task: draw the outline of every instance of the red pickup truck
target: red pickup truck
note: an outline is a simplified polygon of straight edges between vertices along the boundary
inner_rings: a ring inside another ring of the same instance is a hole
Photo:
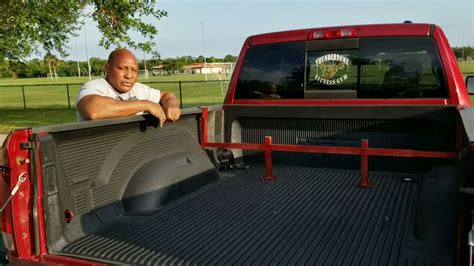
[[[223,106],[184,109],[180,121],[158,128],[156,119],[148,115],[51,126],[13,131],[6,140],[0,155],[1,177],[2,235],[10,263],[21,263],[97,265],[102,264],[229,264],[338,265],[465,265],[471,261],[472,233],[474,110],[471,106],[467,87],[474,90],[474,78],[468,77],[466,86],[451,48],[441,29],[437,25],[405,23],[304,29],[251,36],[244,42]]]

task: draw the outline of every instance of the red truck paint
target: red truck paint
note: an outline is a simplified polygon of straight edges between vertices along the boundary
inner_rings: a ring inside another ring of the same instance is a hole
[[[33,251],[34,244],[31,236],[33,233],[32,208],[30,169],[30,165],[26,163],[21,163],[27,158],[31,158],[30,150],[21,149],[20,145],[24,142],[28,142],[31,134],[31,130],[16,131],[11,134],[6,148],[8,160],[11,164],[10,177],[10,192],[14,188],[18,181],[19,176],[24,172],[26,175],[26,181],[20,187],[18,191],[7,207],[9,209],[2,217],[2,226],[13,229],[14,242],[16,245],[16,252],[12,255],[15,255],[22,259],[36,261]],[[2,203],[6,200],[9,195],[2,195]]]
[[[230,83],[228,92],[224,104],[295,104],[324,105],[328,104],[333,105],[381,105],[392,104],[396,105],[411,104],[417,105],[422,104],[428,105],[432,104],[439,105],[471,106],[470,99],[455,57],[446,37],[439,26],[428,24],[386,24],[382,25],[365,25],[332,27],[280,32],[257,35],[248,38],[244,44],[241,51]],[[245,56],[247,50],[250,46],[281,42],[302,41],[307,40],[309,32],[320,30],[336,30],[342,28],[357,28],[359,33],[357,37],[386,36],[430,36],[430,32],[438,48],[446,76],[447,84],[449,91],[450,99],[364,99],[342,100],[253,100],[234,100],[237,81],[242,65],[242,60]]]
[[[305,105],[435,105],[470,106],[470,100],[453,52],[442,30],[437,25],[421,24],[386,24],[384,25],[368,25],[318,28],[263,34],[250,37],[244,43],[231,80],[224,105],[236,104],[247,105],[259,104],[286,105],[290,104]],[[336,30],[341,28],[358,28],[358,37],[381,36],[432,36],[436,43],[444,69],[450,97],[446,99],[364,99],[342,100],[234,100],[235,91],[243,60],[249,46],[280,42],[299,41],[306,40],[309,32],[317,30]],[[3,179],[9,179],[10,191],[15,186],[21,173],[26,173],[27,179],[21,186],[2,216],[2,230],[13,234],[14,238],[15,250],[9,252],[9,257],[12,262],[31,261],[47,264],[92,265],[105,265],[101,263],[62,256],[49,255],[46,244],[42,204],[43,194],[41,166],[41,162],[37,161],[37,184],[33,184],[31,179],[30,164],[21,162],[25,158],[33,158],[30,150],[20,148],[21,143],[29,142],[32,135],[31,129],[14,131],[9,137],[5,149],[11,168],[3,175]],[[205,120],[203,118],[202,141],[204,147],[219,147],[276,151],[286,151],[319,152],[345,154],[358,154],[363,156],[374,155],[406,157],[456,158],[459,153],[420,151],[393,149],[383,149],[369,148],[368,143],[361,148],[323,147],[313,147],[293,145],[279,145],[268,142],[264,144],[229,143],[225,144],[207,142]],[[32,189],[34,185],[38,186],[38,214],[39,251],[35,250],[33,215],[33,193]],[[3,203],[9,195],[0,195]],[[368,185],[365,179],[362,185]]]

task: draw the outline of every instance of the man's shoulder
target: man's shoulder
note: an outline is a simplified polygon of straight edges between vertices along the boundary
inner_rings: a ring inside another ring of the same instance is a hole
[[[158,91],[158,92],[161,90],[157,89],[156,89],[146,84],[138,82],[136,82],[133,89],[134,90],[138,92],[139,91],[143,92]]]
[[[133,90],[135,95],[140,99],[144,99],[152,101],[157,103],[159,102],[161,97],[160,90],[156,89],[153,88],[145,84],[137,82],[134,86]]]
[[[107,86],[108,84],[108,82],[103,78],[99,78],[97,79],[91,80],[84,83],[83,86],[84,88],[88,88],[100,86]]]
[[[136,82],[134,86],[135,88],[140,89],[150,89],[151,87],[143,83],[137,82]]]
[[[77,101],[88,95],[98,95],[105,96],[113,97],[117,96],[110,84],[103,78],[99,78],[84,83],[80,90],[79,91]]]

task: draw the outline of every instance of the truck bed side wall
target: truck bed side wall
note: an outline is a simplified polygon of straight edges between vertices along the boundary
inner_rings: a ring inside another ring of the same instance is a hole
[[[54,133],[41,137],[41,159],[44,164],[42,169],[44,178],[45,195],[44,199],[47,239],[50,252],[59,251],[64,245],[122,219],[126,219],[126,215],[146,215],[146,211],[151,211],[208,183],[218,179],[218,174],[198,141],[198,125],[195,114],[185,115],[176,123],[166,125],[162,128],[146,127],[147,120],[142,121]],[[66,218],[75,215],[69,224]]]

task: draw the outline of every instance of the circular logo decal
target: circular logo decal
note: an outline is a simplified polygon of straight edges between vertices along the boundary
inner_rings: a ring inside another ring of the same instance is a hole
[[[350,61],[347,57],[337,54],[328,54],[323,56],[316,59],[315,64],[317,71],[315,76],[315,80],[323,84],[328,85],[335,85],[339,84],[343,82],[348,78],[347,73],[348,68]]]

